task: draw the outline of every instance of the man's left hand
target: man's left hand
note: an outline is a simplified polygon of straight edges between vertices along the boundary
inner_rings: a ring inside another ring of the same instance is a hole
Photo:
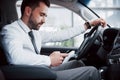
[[[90,22],[89,22],[91,26],[95,26],[100,25],[103,27],[107,26],[106,21],[104,19],[100,18],[99,18],[95,20],[94,20]]]

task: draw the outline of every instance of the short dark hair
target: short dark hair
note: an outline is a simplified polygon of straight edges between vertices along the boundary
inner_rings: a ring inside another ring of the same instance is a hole
[[[27,6],[31,7],[32,9],[36,8],[39,4],[39,2],[43,2],[44,3],[49,7],[50,7],[50,1],[48,0],[23,0],[21,7],[21,14],[23,15],[26,5]]]

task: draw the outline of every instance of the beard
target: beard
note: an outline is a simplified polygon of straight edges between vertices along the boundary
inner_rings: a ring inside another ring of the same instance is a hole
[[[37,23],[35,19],[32,15],[31,13],[29,20],[28,21],[28,27],[29,25],[30,29],[39,30],[40,26],[44,23],[40,22],[42,23]]]

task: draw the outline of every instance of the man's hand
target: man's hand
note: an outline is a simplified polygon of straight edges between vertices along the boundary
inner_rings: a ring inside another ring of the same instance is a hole
[[[93,26],[93,27],[99,25],[101,25],[103,27],[107,26],[107,24],[105,20],[101,18],[98,18],[98,19],[88,22],[87,21],[87,25],[85,22],[85,28],[86,30]]]
[[[61,53],[58,51],[56,51],[50,54],[51,63],[51,66],[57,66],[61,64],[62,64],[63,61],[66,56],[68,56],[68,54],[66,53]]]
[[[107,25],[105,20],[101,18],[99,18],[90,22],[90,25],[93,26],[102,25],[100,26],[105,27]]]

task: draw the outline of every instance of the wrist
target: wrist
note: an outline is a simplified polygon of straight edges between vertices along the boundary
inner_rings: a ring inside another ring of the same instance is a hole
[[[91,26],[90,22],[85,22],[85,25],[88,30],[89,28],[90,30]]]

